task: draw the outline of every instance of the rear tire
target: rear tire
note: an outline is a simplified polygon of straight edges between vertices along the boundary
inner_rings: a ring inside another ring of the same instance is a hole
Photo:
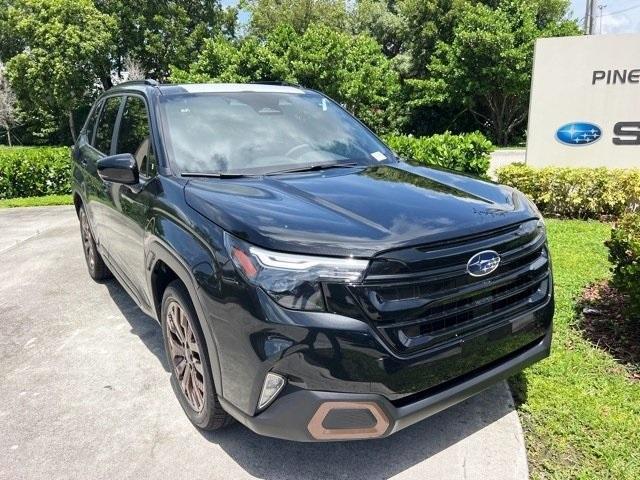
[[[85,259],[90,276],[96,281],[101,281],[111,277],[111,273],[105,264],[100,254],[97,249],[93,234],[90,228],[86,212],[84,206],[80,206],[78,213],[80,222],[80,231]]]
[[[187,290],[181,282],[176,280],[170,283],[164,291],[161,310],[161,321],[167,362],[171,371],[171,384],[186,415],[194,425],[203,430],[216,430],[224,427],[232,422],[232,417],[225,412],[217,398],[205,341],[196,313]]]

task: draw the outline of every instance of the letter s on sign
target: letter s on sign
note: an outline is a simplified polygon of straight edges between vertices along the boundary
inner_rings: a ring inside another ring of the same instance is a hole
[[[619,122],[614,125],[614,135],[616,135],[613,139],[613,145],[640,145],[640,122]],[[626,138],[620,138],[622,137],[628,137]]]

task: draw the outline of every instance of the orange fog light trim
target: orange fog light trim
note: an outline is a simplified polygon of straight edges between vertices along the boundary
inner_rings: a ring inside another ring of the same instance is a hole
[[[308,430],[312,437],[318,440],[332,440],[363,439],[380,437],[385,433],[389,426],[389,421],[386,415],[380,406],[373,402],[352,402],[330,401],[322,404],[320,406],[309,422],[308,426]],[[373,427],[365,428],[360,428],[328,429],[323,426],[323,421],[330,412],[334,410],[341,410],[344,409],[351,410],[356,409],[367,410],[374,416],[376,423]]]

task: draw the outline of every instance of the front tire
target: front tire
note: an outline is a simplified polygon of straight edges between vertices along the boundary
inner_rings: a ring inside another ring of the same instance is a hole
[[[97,249],[95,241],[89,225],[88,218],[84,206],[81,206],[78,213],[80,222],[81,237],[85,259],[89,273],[92,279],[96,281],[101,281],[111,277],[111,272],[109,271]]]
[[[166,288],[163,296],[161,312],[162,328],[167,361],[171,370],[171,384],[185,413],[194,425],[204,430],[217,430],[231,423],[232,419],[223,409],[217,398],[204,338],[198,322],[196,313],[187,290],[181,282],[173,281]]]

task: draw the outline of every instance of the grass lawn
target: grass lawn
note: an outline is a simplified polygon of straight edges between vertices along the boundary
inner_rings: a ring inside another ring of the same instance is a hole
[[[50,196],[32,197],[5,199],[0,199],[0,208],[23,207],[43,206],[60,205],[70,205],[73,203],[71,195],[48,195]]]
[[[511,381],[517,401],[523,402],[518,407],[525,434],[532,478],[640,479],[640,382],[630,380],[627,371],[609,355],[584,339],[574,325],[575,314],[574,299],[586,284],[609,275],[609,263],[603,241],[609,236],[610,226],[595,222],[549,220],[547,223],[555,278],[556,308],[552,356],[530,368]]]

